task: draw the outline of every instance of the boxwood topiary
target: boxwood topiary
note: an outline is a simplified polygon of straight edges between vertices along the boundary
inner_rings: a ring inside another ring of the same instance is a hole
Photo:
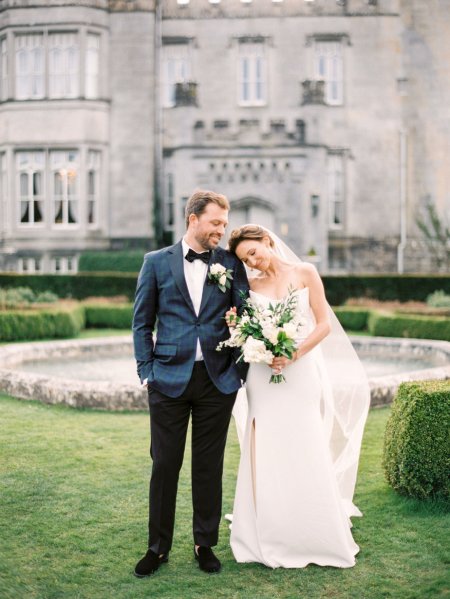
[[[108,304],[84,304],[87,327],[102,328],[131,329],[133,310],[133,304],[118,304],[114,305]]]
[[[344,329],[354,331],[364,330],[366,328],[369,314],[369,310],[367,309],[355,307],[333,307],[333,310]]]
[[[0,312],[0,341],[18,341],[74,337],[85,327],[84,310],[82,306],[76,306],[72,308],[57,308],[49,310],[45,310],[33,311],[29,310],[25,311],[15,310]]]
[[[450,495],[449,475],[450,471],[449,445],[450,439],[450,381],[423,381],[417,382],[401,383],[393,403],[392,411],[386,427],[383,452],[383,467],[388,483],[401,494],[421,499],[432,498],[449,499]]]
[[[446,317],[396,314],[387,313],[379,311],[371,311],[368,320],[368,328],[370,333],[375,336],[401,337],[443,340],[450,341],[450,319]]]

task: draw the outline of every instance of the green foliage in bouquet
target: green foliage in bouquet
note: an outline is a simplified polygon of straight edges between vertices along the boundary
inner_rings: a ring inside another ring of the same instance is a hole
[[[437,498],[450,500],[450,485],[449,481],[450,465],[449,451],[450,441],[450,381],[424,381],[418,382],[401,383],[393,404],[391,414],[386,426],[383,454],[383,466],[388,483],[401,494],[420,499]]]

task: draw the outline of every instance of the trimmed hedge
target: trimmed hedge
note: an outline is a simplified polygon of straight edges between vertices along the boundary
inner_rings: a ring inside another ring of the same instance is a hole
[[[131,329],[133,310],[133,304],[122,304],[118,305],[104,304],[85,304],[84,306],[86,319],[86,326],[92,328],[106,328],[127,329]]]
[[[344,329],[352,331],[357,331],[366,329],[370,310],[364,308],[340,307],[333,307],[333,310]]]
[[[450,275],[350,275],[346,276],[336,275],[324,275],[323,279],[328,300],[331,305],[340,305],[350,298],[365,297],[383,300],[393,300],[406,301],[410,300],[425,301],[428,295],[437,290],[441,290],[450,295]],[[91,296],[109,296],[126,295],[131,302],[133,300],[137,281],[137,271],[133,273],[81,273],[74,275],[39,275],[0,273],[0,287],[30,286],[34,291],[52,291],[62,298],[67,297],[81,299]],[[142,253],[138,271],[142,263],[144,253]]]
[[[430,339],[450,341],[450,318],[434,316],[426,316],[397,314],[393,314],[376,311],[371,311],[368,320],[368,329],[371,334],[375,336],[402,337],[424,339]]]
[[[83,252],[80,257],[78,266],[80,271],[85,272],[123,272],[134,273],[139,271],[142,265],[145,250],[130,250],[126,251],[91,251]]]
[[[84,310],[82,306],[76,306],[71,309],[67,308],[61,309],[56,308],[49,310],[23,311],[19,310],[0,312],[0,341],[17,341],[73,337],[79,334],[85,325]]]
[[[55,293],[61,298],[83,299],[92,296],[103,296],[107,297],[125,295],[131,302],[134,298],[138,274],[120,273],[93,273],[70,275],[36,275],[4,273],[0,273],[0,287],[9,287],[26,286],[31,287],[34,292],[51,291]]]
[[[388,483],[401,494],[421,499],[436,498],[448,499],[450,495],[449,473],[450,469],[449,449],[450,443],[450,381],[421,381],[401,384],[395,397],[385,433],[383,455],[383,466]]]
[[[425,301],[428,295],[437,290],[441,290],[450,295],[450,275],[399,275],[395,274],[373,275],[367,275],[327,275],[323,277],[327,298],[331,305],[340,305],[350,298],[366,297],[385,301],[398,300],[402,302],[412,300]]]

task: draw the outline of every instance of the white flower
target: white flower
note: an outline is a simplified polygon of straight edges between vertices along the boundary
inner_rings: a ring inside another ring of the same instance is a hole
[[[271,352],[267,350],[263,341],[259,340],[249,337],[245,342],[242,349],[243,353],[243,358],[245,362],[252,363],[261,363],[261,362],[269,364],[273,361],[274,356]]]
[[[232,330],[230,338],[230,344],[234,347],[240,347],[244,344],[245,340],[245,337],[241,335],[241,331],[236,327],[236,328]]]
[[[296,337],[297,331],[297,327],[294,322],[289,322],[284,324],[282,328],[285,333],[286,333],[287,337],[291,339],[295,339]]]
[[[226,274],[222,274],[219,279],[219,284],[223,286],[223,284],[224,286],[227,280]]]
[[[215,263],[210,266],[210,273],[213,275],[222,275],[226,272],[226,268],[222,265],[219,263]],[[225,283],[220,283],[223,284]]]
[[[272,324],[268,324],[263,326],[262,329],[262,333],[266,339],[268,339],[272,344],[276,345],[278,339],[278,335],[279,329]]]

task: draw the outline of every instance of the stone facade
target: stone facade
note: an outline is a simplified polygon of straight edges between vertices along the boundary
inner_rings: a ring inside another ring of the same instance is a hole
[[[450,216],[449,126],[450,76],[446,64],[450,43],[450,15],[443,2],[412,0],[255,0],[246,3],[239,0],[124,0],[42,1],[4,0],[0,3],[0,270],[76,271],[77,256],[85,249],[158,246],[179,238],[184,232],[184,203],[195,187],[208,187],[226,194],[231,201],[230,228],[246,222],[258,222],[272,228],[300,255],[314,261],[322,272],[436,271],[437,267],[414,221],[430,201],[443,219]],[[64,84],[58,78],[65,68],[73,71]],[[43,68],[32,61],[37,46]]]

